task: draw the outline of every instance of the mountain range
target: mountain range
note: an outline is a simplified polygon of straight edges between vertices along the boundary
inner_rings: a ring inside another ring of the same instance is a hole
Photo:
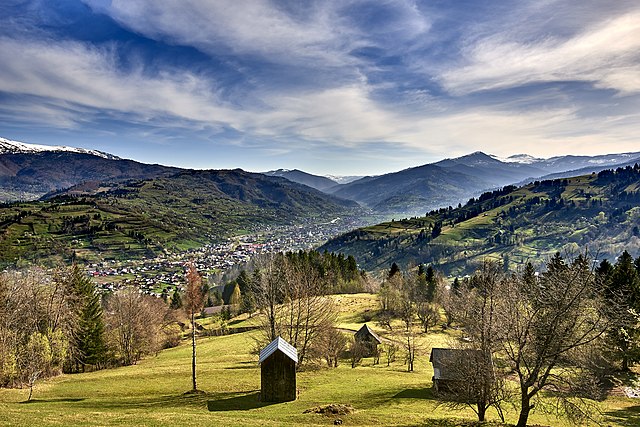
[[[623,164],[632,164],[640,158],[640,152],[591,156],[560,156],[547,159],[536,158],[526,154],[520,154],[505,158],[499,158],[479,151],[468,155],[444,160],[378,176],[358,177],[327,177],[315,175],[297,169],[289,170],[281,169],[262,173],[266,175],[281,177],[341,198],[355,201],[376,213],[413,215],[421,214],[435,208],[450,205],[454,206],[482,192],[515,183],[526,183],[534,180],[596,172],[606,168]],[[64,146],[47,146],[31,144],[0,138],[0,201],[29,200],[88,182],[120,182],[132,179],[149,179],[171,176],[185,169],[158,165],[151,165],[121,158],[104,152]]]
[[[432,209],[450,205],[454,206],[484,191],[498,188],[512,183],[526,183],[538,179],[546,179],[551,174],[561,173],[568,176],[597,172],[610,167],[632,164],[640,160],[640,152],[594,156],[563,156],[546,159],[539,159],[526,155],[518,155],[502,159],[479,152],[463,156],[375,177],[368,177],[328,189],[332,194],[357,201],[379,213],[398,213],[408,215],[422,214]]]

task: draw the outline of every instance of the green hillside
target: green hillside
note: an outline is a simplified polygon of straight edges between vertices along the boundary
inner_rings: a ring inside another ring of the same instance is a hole
[[[388,222],[353,231],[329,241],[322,249],[353,255],[362,267],[369,270],[386,269],[393,261],[405,265],[424,263],[436,263],[439,269],[451,274],[460,274],[470,272],[476,263],[486,258],[498,259],[511,265],[530,261],[538,263],[556,251],[574,253],[588,250],[592,256],[599,258],[616,256],[625,249],[636,254],[640,248],[640,167],[636,166],[572,178],[540,181],[518,188],[511,186],[472,199],[464,206],[433,211],[427,216]]]
[[[0,389],[0,425],[15,426],[204,426],[332,426],[336,418],[343,419],[343,425],[358,426],[419,426],[432,427],[477,426],[477,417],[470,408],[452,410],[435,398],[432,389],[433,368],[429,361],[430,348],[445,346],[460,333],[453,328],[422,334],[414,372],[408,372],[400,350],[397,359],[388,365],[383,358],[380,364],[374,364],[372,358],[366,358],[353,370],[348,358],[341,359],[338,368],[330,369],[323,366],[298,372],[297,378],[298,398],[292,402],[271,404],[259,402],[260,374],[258,355],[253,352],[255,332],[247,332],[217,337],[198,337],[198,386],[205,394],[183,394],[190,389],[191,350],[189,342],[161,352],[155,357],[148,357],[135,365],[80,374],[70,374],[40,381],[36,384],[32,402],[26,402],[29,391],[25,389]],[[378,307],[375,296],[367,294],[334,296],[340,310],[338,322],[345,334],[362,326],[364,317]],[[615,394],[596,404],[601,413],[595,416],[602,425],[619,426],[637,425],[640,418],[635,400]],[[544,411],[535,411],[530,418],[532,425],[567,427],[575,424]],[[309,409],[328,404],[343,404],[352,406],[356,412],[348,415],[324,415],[304,412]],[[403,340],[400,328],[394,334],[369,323],[384,340]],[[489,422],[484,425],[497,427],[511,425],[498,423],[498,414],[492,409],[487,415]],[[518,412],[510,407],[507,413],[507,423],[514,423]]]
[[[133,258],[154,255],[166,249],[183,249],[208,243],[233,235],[254,231],[269,225],[282,225],[315,217],[321,217],[357,208],[355,203],[326,195],[316,190],[278,178],[235,170],[231,171],[188,171],[171,177],[112,184],[83,185],[45,201],[7,204],[0,209],[0,262],[6,265],[26,261],[36,261],[41,264],[55,259],[76,256],[82,260]]]

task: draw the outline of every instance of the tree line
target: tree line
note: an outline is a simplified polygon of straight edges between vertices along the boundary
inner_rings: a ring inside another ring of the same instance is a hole
[[[31,387],[39,379],[57,375],[61,373],[73,373],[113,366],[134,364],[144,356],[179,343],[181,332],[169,307],[161,300],[141,293],[135,288],[125,288],[111,294],[101,295],[97,292],[94,283],[79,265],[47,271],[38,268],[0,273],[0,387]]]

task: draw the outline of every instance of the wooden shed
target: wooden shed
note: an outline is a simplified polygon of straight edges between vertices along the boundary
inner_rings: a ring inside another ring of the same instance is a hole
[[[433,366],[434,374],[432,378],[434,392],[439,393],[454,392],[460,387],[468,388],[471,383],[475,383],[475,377],[481,369],[485,373],[488,369],[493,376],[493,365],[481,367],[486,364],[481,351],[470,349],[433,348],[430,355],[430,361]]]
[[[378,335],[369,328],[367,324],[364,324],[354,335],[355,340],[363,344],[367,349],[367,353],[364,357],[369,357],[373,356],[377,354],[377,346],[383,342]]]
[[[297,396],[296,377],[296,365],[298,361],[297,349],[280,337],[279,336],[260,352],[259,361],[261,368],[261,401],[268,402],[283,402],[295,400]]]

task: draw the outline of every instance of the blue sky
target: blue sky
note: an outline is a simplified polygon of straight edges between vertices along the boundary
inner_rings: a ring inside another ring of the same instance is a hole
[[[553,0],[507,1],[480,0],[432,1],[384,0],[269,1],[265,0],[3,0],[0,4],[0,136],[31,143],[71,145],[97,149],[141,161],[196,168],[241,168],[257,171],[279,168],[297,168],[320,174],[379,174],[480,150],[502,156],[523,153],[544,157],[566,154],[597,154],[640,150],[640,2],[632,1]]]

